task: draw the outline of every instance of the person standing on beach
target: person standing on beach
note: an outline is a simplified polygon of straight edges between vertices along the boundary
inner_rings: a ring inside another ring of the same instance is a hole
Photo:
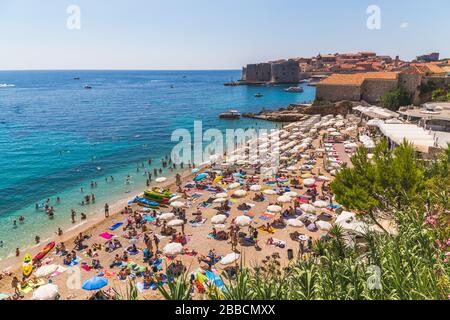
[[[37,234],[37,236],[35,236],[35,243],[38,244],[40,243],[40,238]]]
[[[14,290],[15,294],[16,295],[20,297],[20,291],[19,287],[20,283],[19,278],[18,280],[17,276],[14,276],[11,282],[11,286]]]
[[[76,213],[75,210],[71,209],[71,215],[72,223],[76,223],[75,222]]]
[[[18,248],[16,248],[16,253],[15,251],[16,257],[18,257],[20,256],[20,249]]]
[[[105,213],[105,218],[108,218],[109,216],[109,207],[108,203],[105,203],[104,209]]]
[[[159,238],[155,235],[154,234],[153,238],[155,245],[156,249],[156,253],[158,253],[159,249],[159,242],[160,242]]]

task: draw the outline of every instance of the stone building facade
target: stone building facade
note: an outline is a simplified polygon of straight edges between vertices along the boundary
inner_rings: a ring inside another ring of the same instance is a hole
[[[261,82],[284,83],[298,83],[301,78],[301,70],[298,61],[292,60],[282,60],[278,61],[271,62],[265,63],[249,64],[243,68],[242,73],[242,81],[251,83],[252,82]]]

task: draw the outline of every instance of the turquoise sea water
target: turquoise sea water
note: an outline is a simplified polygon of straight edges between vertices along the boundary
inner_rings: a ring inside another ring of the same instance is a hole
[[[258,112],[264,107],[270,109],[286,107],[289,103],[311,101],[315,95],[315,88],[306,86],[303,94],[286,93],[283,86],[265,87],[225,87],[223,83],[240,77],[240,71],[22,71],[4,72],[0,74],[0,84],[12,84],[16,86],[0,87],[0,239],[5,243],[0,249],[0,258],[9,255],[17,246],[22,248],[32,245],[35,235],[40,235],[42,240],[49,238],[59,226],[66,230],[71,226],[70,215],[71,207],[92,216],[101,212],[105,202],[112,203],[141,191],[145,182],[143,171],[161,167],[161,158],[170,152],[174,144],[169,140],[173,130],[180,128],[193,129],[194,120],[203,120],[203,130],[210,128],[273,128],[273,123],[248,119],[234,121],[220,120],[217,114],[231,108],[244,112]],[[41,203],[49,198],[56,211],[55,219],[50,221],[43,211],[35,211],[35,203]],[[80,207],[83,195],[80,191],[80,187],[84,188],[86,194],[93,192],[96,196],[96,205]],[[25,223],[13,226],[12,221],[21,215],[26,217]],[[136,173],[137,163],[145,162],[146,168]],[[132,186],[126,186],[124,182],[128,174],[132,176]],[[90,189],[90,180],[98,182],[98,188]],[[105,182],[105,176],[115,176],[114,182]],[[264,93],[262,98],[253,97],[256,92]],[[146,162],[150,157],[153,161],[151,168]],[[86,84],[92,86],[91,90],[83,89]],[[57,196],[61,197],[61,203],[54,202]],[[165,171],[164,176],[171,174]]]

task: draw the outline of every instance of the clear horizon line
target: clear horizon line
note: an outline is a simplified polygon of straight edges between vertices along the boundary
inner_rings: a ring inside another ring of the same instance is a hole
[[[190,69],[150,69],[144,68],[140,69],[132,68],[93,68],[79,68],[81,69],[75,68],[47,68],[25,69],[27,68],[22,69],[18,68],[19,69],[4,69],[0,68],[0,72],[5,71],[241,71],[241,69],[229,68],[217,69],[213,68],[209,69],[210,68]]]

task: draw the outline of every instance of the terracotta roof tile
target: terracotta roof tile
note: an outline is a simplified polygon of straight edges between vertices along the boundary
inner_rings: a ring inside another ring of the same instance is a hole
[[[397,79],[398,73],[396,72],[369,72],[367,73],[345,74],[334,74],[327,78],[319,82],[318,85],[347,85],[360,86],[365,80],[370,79],[378,79],[393,80]]]

